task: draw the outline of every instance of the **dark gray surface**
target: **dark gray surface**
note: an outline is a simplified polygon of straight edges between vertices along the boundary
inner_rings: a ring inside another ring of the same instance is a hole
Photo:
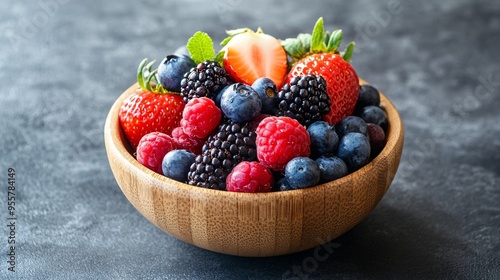
[[[7,224],[7,168],[15,167],[17,178],[16,273],[7,272],[7,226],[0,228],[0,278],[47,279],[272,279],[299,277],[320,279],[498,279],[500,274],[500,109],[500,53],[500,1],[437,1],[433,3],[413,1],[287,1],[195,0],[161,3],[157,1],[87,1],[83,2],[47,0],[30,2],[2,0],[0,15],[0,86],[0,144],[1,224]],[[223,38],[225,29],[260,26],[267,32],[281,39],[309,31],[319,16],[324,16],[327,29],[343,28],[346,42],[354,39],[358,43],[353,62],[358,74],[382,90],[400,111],[406,130],[405,146],[399,171],[389,191],[373,212],[359,225],[324,248],[274,258],[243,258],[212,253],[181,242],[162,232],[141,216],[122,195],[109,168],[103,142],[103,124],[111,104],[135,79],[135,69],[142,58],[159,59],[182,44],[197,30],[207,31],[218,42]]]

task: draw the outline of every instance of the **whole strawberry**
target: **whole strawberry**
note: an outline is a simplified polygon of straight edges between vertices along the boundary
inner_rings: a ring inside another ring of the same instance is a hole
[[[140,88],[126,99],[121,106],[119,114],[119,120],[126,137],[133,148],[136,149],[141,138],[148,133],[157,131],[170,135],[173,129],[179,126],[185,104],[179,94],[169,92],[162,87],[158,82],[156,71],[151,69],[154,61],[147,64],[147,59],[145,59],[139,64],[137,77]]]
[[[331,108],[329,113],[323,117],[325,121],[335,124],[345,117],[352,115],[359,95],[359,80],[356,72],[349,62],[354,48],[354,43],[352,42],[348,45],[345,52],[341,54],[338,50],[343,35],[341,30],[336,30],[330,34],[324,31],[323,20],[321,17],[317,22],[313,30],[312,34],[301,34],[296,38],[292,38],[282,41],[282,45],[292,59],[292,66],[287,76],[285,83],[287,83],[294,77],[308,75],[320,75],[327,81],[327,92],[331,100]]]

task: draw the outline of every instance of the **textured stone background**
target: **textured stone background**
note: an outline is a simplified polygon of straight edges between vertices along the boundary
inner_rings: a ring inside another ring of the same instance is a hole
[[[6,223],[6,174],[9,167],[15,168],[17,175],[17,273],[7,272],[6,253],[8,227],[0,228],[0,278],[47,279],[278,279],[283,278],[338,279],[496,279],[500,273],[500,110],[500,51],[500,2],[487,0],[431,1],[283,1],[244,0],[128,1],[22,1],[2,0],[0,15],[0,185],[1,225]],[[267,32],[281,39],[310,31],[319,16],[325,17],[326,29],[343,28],[346,42],[354,39],[358,42],[353,63],[359,74],[383,91],[399,109],[406,128],[405,145],[399,172],[387,194],[376,208],[361,224],[329,244],[333,250],[322,260],[311,250],[291,255],[271,258],[241,258],[213,253],[178,241],[153,226],[130,205],[118,188],[108,164],[103,143],[103,124],[111,104],[135,79],[135,69],[143,57],[158,60],[181,45],[197,30],[208,32],[218,42],[223,39],[225,29],[260,26]]]

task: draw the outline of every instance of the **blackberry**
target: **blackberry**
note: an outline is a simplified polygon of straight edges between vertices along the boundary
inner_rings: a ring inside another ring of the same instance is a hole
[[[330,111],[331,100],[327,92],[326,81],[322,76],[308,75],[304,76],[297,76],[291,79],[290,82],[284,85],[278,94],[277,101],[278,105],[275,109],[275,114],[278,116],[285,116],[293,118],[297,120],[303,125],[307,126],[316,121],[322,120],[322,115],[327,115]]]
[[[226,184],[226,178],[233,168],[235,166],[243,160],[250,161],[255,161],[257,157],[255,140],[256,136],[255,132],[251,130],[248,123],[236,123],[226,118],[218,127],[216,133],[210,136],[207,140],[202,149],[202,154],[197,156],[194,163],[191,166],[188,175],[188,184],[201,187],[213,189],[225,190]]]
[[[227,85],[228,81],[228,76],[226,71],[219,63],[212,61],[205,61],[192,68],[184,74],[183,78],[180,83],[181,88],[180,93],[185,103],[194,98],[199,97],[206,97],[214,99],[221,89]]]

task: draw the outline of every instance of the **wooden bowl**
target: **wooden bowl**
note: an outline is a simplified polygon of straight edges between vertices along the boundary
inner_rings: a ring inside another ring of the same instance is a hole
[[[167,178],[148,169],[137,162],[130,152],[130,148],[120,126],[118,116],[120,104],[139,87],[135,84],[125,91],[114,103],[106,119],[104,131],[105,144],[110,166],[118,184],[126,197],[139,212],[151,222],[174,237],[196,246],[220,253],[242,256],[277,256],[306,250],[330,241],[352,228],[368,215],[385,194],[396,173],[402,152],[404,135],[402,122],[397,111],[391,102],[381,93],[381,105],[387,113],[389,124],[386,146],[376,158],[359,170],[343,178],[310,188],[290,191],[265,193],[236,193],[190,186]]]

